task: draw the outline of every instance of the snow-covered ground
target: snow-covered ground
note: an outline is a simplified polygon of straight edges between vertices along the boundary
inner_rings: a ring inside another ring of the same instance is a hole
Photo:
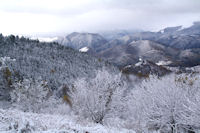
[[[22,112],[18,110],[10,110],[0,109],[0,132],[3,133],[54,133],[136,133],[133,131],[125,129],[121,129],[103,126],[99,124],[90,123],[90,122],[85,123],[87,122],[82,123],[73,117],[73,119],[71,116],[67,115],[56,115],[44,114],[28,113]]]

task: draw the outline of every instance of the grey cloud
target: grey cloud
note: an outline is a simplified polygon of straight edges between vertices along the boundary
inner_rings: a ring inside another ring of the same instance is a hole
[[[11,13],[17,13],[21,14],[25,13],[34,14],[34,17],[41,14],[53,16],[57,19],[54,27],[58,27],[56,32],[63,31],[85,30],[85,31],[89,30],[93,31],[115,29],[137,29],[141,28],[145,30],[157,30],[162,28],[166,26],[185,25],[189,25],[194,21],[200,20],[200,0],[73,0],[74,4],[73,2],[70,6],[70,0],[64,1],[66,0],[17,0],[19,1],[11,0],[3,0],[0,5],[0,11]],[[42,25],[38,25],[38,27],[42,28]],[[52,25],[49,25],[49,29],[51,29]],[[42,19],[43,23],[47,20]],[[30,4],[26,1],[33,2]],[[19,21],[19,23],[23,23],[23,21]],[[20,17],[23,19],[23,16]],[[47,25],[44,26],[47,27]]]

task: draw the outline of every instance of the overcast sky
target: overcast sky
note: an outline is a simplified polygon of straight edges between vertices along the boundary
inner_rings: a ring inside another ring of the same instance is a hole
[[[200,0],[0,0],[0,32],[6,34],[27,34],[29,35],[37,33],[39,34],[52,33],[67,33],[75,31],[82,32],[96,32],[105,30],[126,29],[134,29],[153,30],[153,31],[161,29],[167,26],[171,26],[182,25],[187,26],[191,25],[193,21],[200,21]]]

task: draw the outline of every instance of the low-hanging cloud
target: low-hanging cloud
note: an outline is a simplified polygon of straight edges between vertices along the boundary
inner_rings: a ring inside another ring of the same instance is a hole
[[[104,30],[128,29],[158,30],[167,26],[185,25],[186,26],[191,25],[193,21],[197,21],[200,20],[200,0],[132,0],[1,0],[0,9],[0,14],[1,18],[0,25],[1,32],[5,33],[20,34],[47,33],[51,32],[56,33],[79,31],[92,32],[96,32]]]

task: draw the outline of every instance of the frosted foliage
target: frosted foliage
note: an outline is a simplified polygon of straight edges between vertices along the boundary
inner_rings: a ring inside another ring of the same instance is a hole
[[[10,59],[16,59],[16,62],[9,63],[8,67],[12,74],[11,79],[13,81],[22,79],[22,77],[37,79],[39,77],[48,82],[48,86],[53,90],[57,89],[64,84],[70,85],[78,78],[83,78],[94,77],[95,70],[99,70],[105,67],[112,71],[118,70],[110,64],[103,61],[99,61],[97,58],[89,56],[89,55],[72,49],[54,42],[50,43],[40,42],[37,40],[31,40],[21,37],[22,38],[11,36],[7,37],[3,37],[3,40],[0,36],[0,57],[10,57]],[[0,74],[0,80],[2,77]],[[3,88],[8,88],[7,86]],[[0,65],[1,68],[1,62]],[[0,84],[1,87],[1,81]]]
[[[46,82],[42,80],[30,80],[26,79],[22,82],[18,82],[14,84],[14,89],[10,93],[12,104],[15,107],[21,110],[25,111],[38,112],[42,112],[44,109],[49,107],[54,108],[55,104],[61,101],[57,100],[56,100],[54,96],[50,96],[51,94],[51,93],[47,85],[47,82]]]
[[[102,71],[98,71],[96,77],[93,79],[88,80],[84,79],[80,79],[75,82],[75,86],[72,90],[71,96],[72,100],[73,110],[74,111],[79,115],[92,120],[98,123],[102,123],[104,118],[109,111],[111,111],[112,103],[115,102],[111,100],[118,95],[115,92],[121,88],[123,84],[121,80],[121,75],[113,75],[108,72],[104,70]]]
[[[9,62],[13,62],[17,60],[13,59],[9,58],[11,57],[0,57],[0,70],[8,66]]]
[[[199,112],[200,112],[199,108],[200,104],[200,94],[199,77],[195,76],[195,77],[184,75],[174,76],[176,75],[170,75],[160,79],[153,76],[151,76],[149,80],[145,80],[139,85],[134,88],[131,92],[128,97],[129,101],[127,105],[128,112],[124,113],[128,119],[127,123],[128,123],[130,127],[134,127],[136,131],[141,131],[158,130],[162,132],[180,132],[191,130],[200,129],[200,116]]]

